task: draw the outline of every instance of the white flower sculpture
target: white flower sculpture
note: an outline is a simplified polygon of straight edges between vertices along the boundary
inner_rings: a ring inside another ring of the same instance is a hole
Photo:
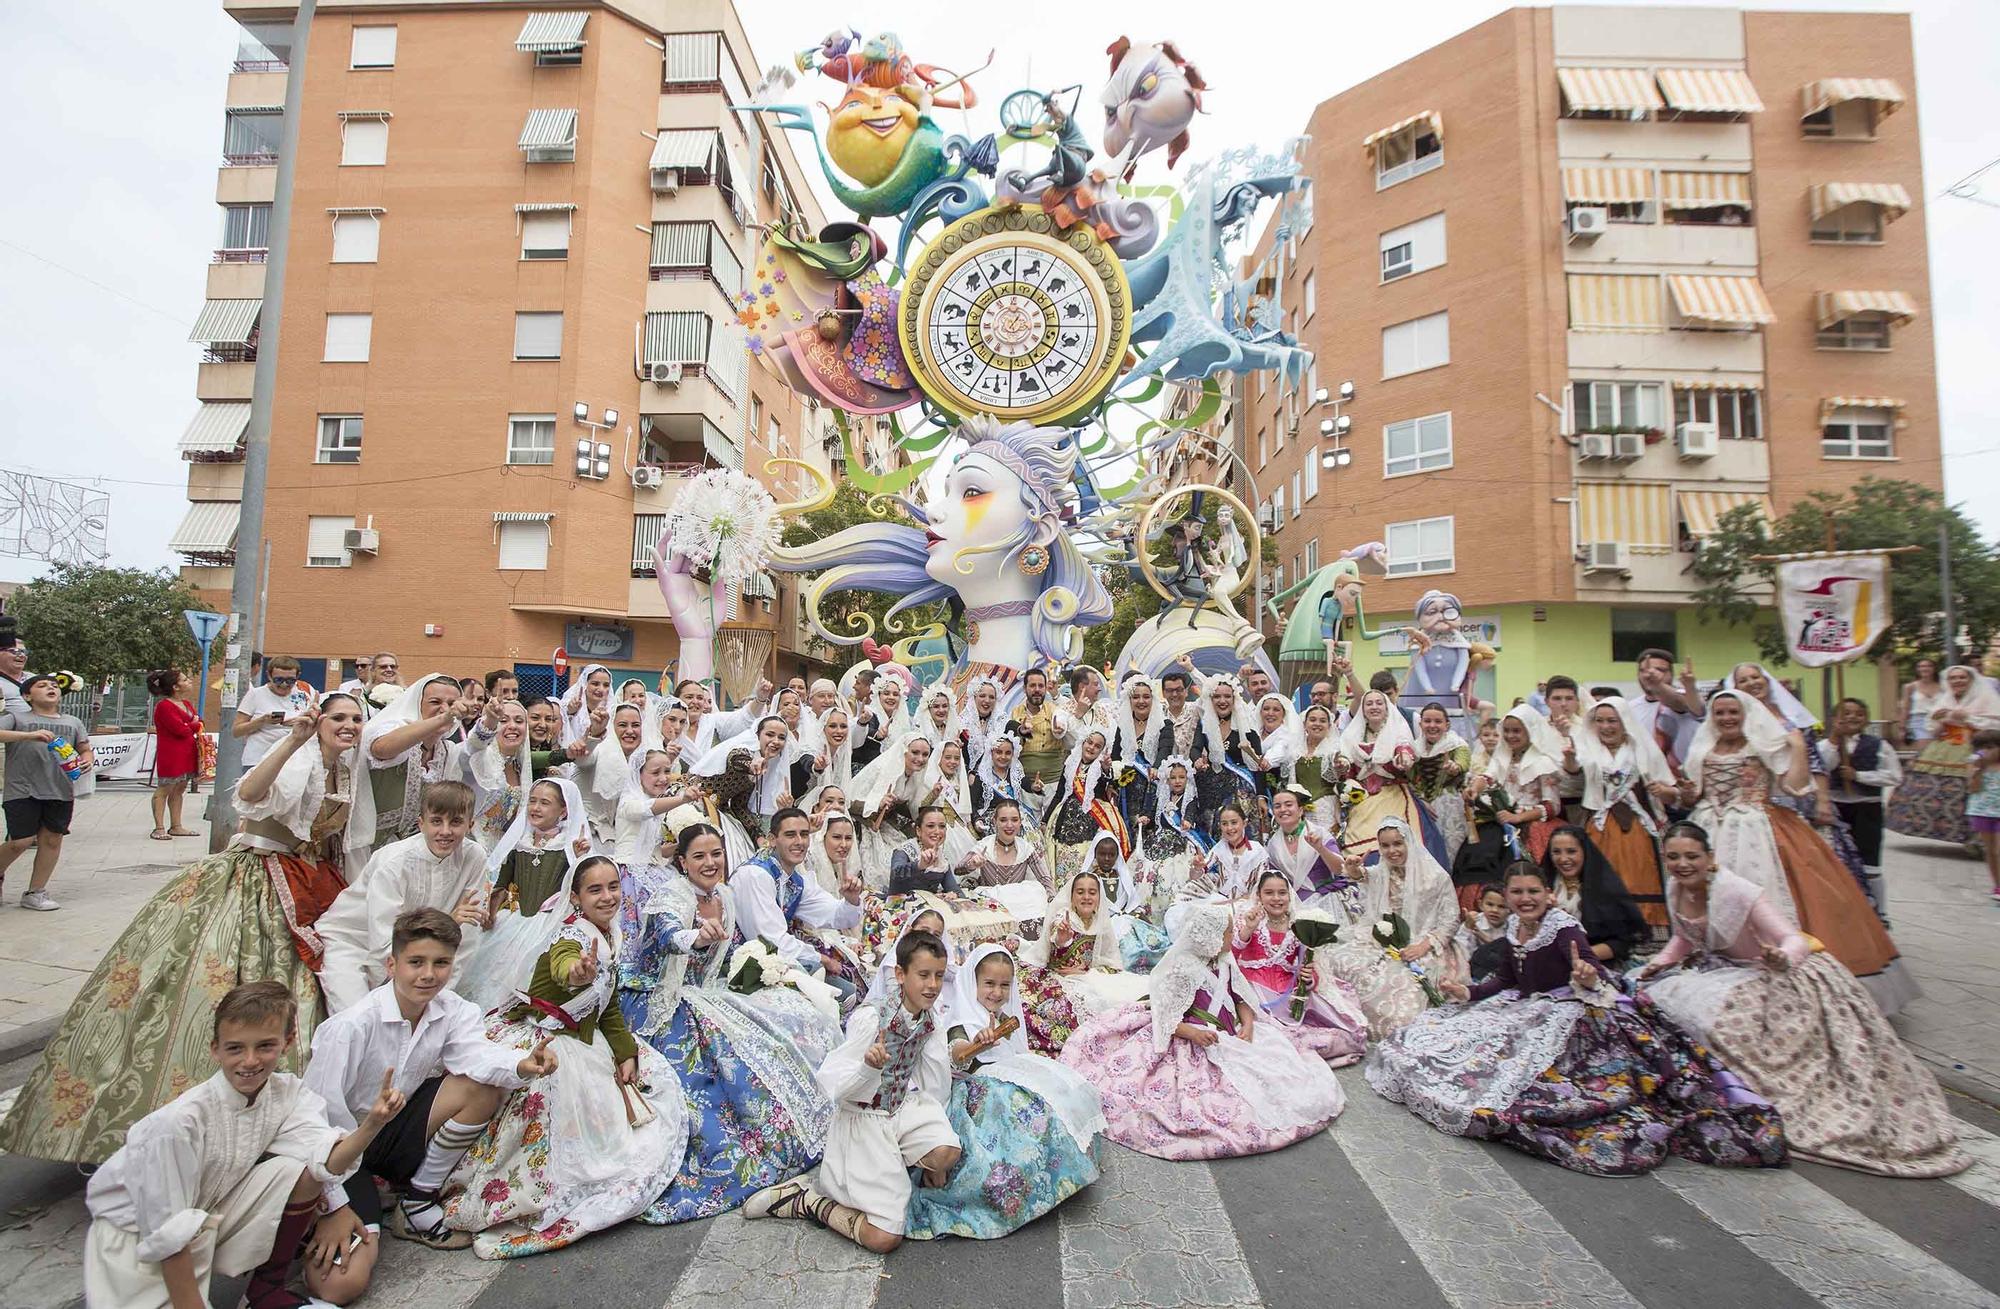
[[[667,524],[667,555],[685,555],[699,568],[707,568],[716,584],[734,589],[761,569],[779,540],[779,515],[775,499],[749,475],[733,469],[711,469],[691,479],[680,491]]]

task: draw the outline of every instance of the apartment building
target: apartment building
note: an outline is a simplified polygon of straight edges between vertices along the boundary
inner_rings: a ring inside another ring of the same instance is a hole
[[[652,575],[651,551],[680,486],[704,467],[748,468],[788,499],[800,489],[796,469],[767,478],[766,460],[786,456],[827,468],[839,452],[830,417],[748,362],[732,307],[763,225],[791,216],[816,229],[823,220],[790,142],[725,106],[746,101],[760,67],[729,0],[623,0],[536,11],[505,3],[359,2],[319,11],[307,45],[264,529],[269,549],[266,648],[308,658],[308,680],[339,681],[335,660],[393,648],[407,674],[517,666],[525,686],[546,685],[554,651],[653,678],[679,648]],[[171,541],[192,584],[225,603],[236,558],[243,444],[260,330],[293,7],[279,0],[224,0],[247,34],[229,81],[216,194],[220,235],[199,323],[198,411],[180,443],[189,464],[189,513]],[[724,622],[775,672],[832,652],[806,640],[784,584],[760,577]]]
[[[1755,652],[1748,630],[1708,621],[1690,602],[1692,556],[1723,514],[1743,504],[1779,513],[1805,493],[1875,475],[1943,485],[1909,19],[1903,14],[1765,13],[1707,8],[1514,8],[1320,104],[1306,127],[1316,218],[1281,244],[1267,232],[1251,268],[1281,287],[1288,326],[1318,357],[1304,388],[1251,378],[1237,389],[1234,432],[1277,544],[1276,590],[1358,543],[1386,542],[1390,574],[1367,588],[1372,624],[1406,616],[1425,589],[1447,589],[1503,652],[1481,693],[1504,704],[1533,690],[1533,674],[1568,670],[1587,685],[1632,680],[1632,656],[1649,645],[1673,649],[1709,678]],[[1403,662],[1395,636],[1356,649],[1362,670]]]

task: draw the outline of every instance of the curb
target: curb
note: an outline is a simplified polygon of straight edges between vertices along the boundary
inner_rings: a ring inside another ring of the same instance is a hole
[[[0,1064],[12,1062],[38,1053],[53,1035],[63,1020],[58,1016],[26,1024],[0,1037]]]

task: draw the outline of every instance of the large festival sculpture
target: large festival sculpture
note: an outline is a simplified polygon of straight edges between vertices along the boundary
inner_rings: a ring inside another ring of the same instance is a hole
[[[1239,278],[1231,257],[1261,206],[1275,203],[1280,245],[1305,225],[1309,194],[1295,138],[1273,154],[1234,148],[1192,168],[1181,182],[1145,182],[1147,167],[1171,169],[1187,149],[1206,83],[1175,45],[1116,39],[1097,104],[1080,87],[1018,89],[992,103],[965,73],[916,60],[894,35],[839,29],[795,58],[803,80],[776,69],[739,112],[808,137],[831,191],[853,214],[813,232],[779,225],[763,231],[737,310],[752,357],[805,398],[831,407],[851,448],[882,426],[908,463],[887,473],[851,452],[848,475],[876,508],[904,519],[855,526],[793,548],[777,544],[779,520],[829,504],[832,484],[798,460],[817,488],[800,501],[778,506],[743,473],[709,472],[698,495],[683,491],[658,551],[660,584],[684,643],[683,675],[702,675],[714,661],[708,644],[748,577],[761,566],[802,575],[805,618],[824,641],[937,666],[959,685],[985,673],[1011,688],[1022,670],[1078,657],[1084,630],[1112,617],[1104,573],[1125,568],[1164,600],[1164,612],[1134,633],[1117,663],[1158,675],[1186,654],[1214,672],[1266,657],[1244,612],[1261,540],[1253,509],[1223,485],[1170,483],[1167,469],[1221,403],[1220,373],[1272,372],[1288,387],[1302,386],[1311,358],[1283,328],[1277,278]],[[846,590],[895,595],[881,632],[860,615],[850,631],[825,621],[822,598]],[[1169,384],[1196,388],[1202,401],[1172,424],[1154,414]],[[991,106],[996,131],[948,134],[939,111],[964,119]],[[913,630],[909,609],[941,602],[954,621]],[[808,102],[822,84],[832,92],[821,126]],[[1101,115],[1100,143],[1085,129]]]

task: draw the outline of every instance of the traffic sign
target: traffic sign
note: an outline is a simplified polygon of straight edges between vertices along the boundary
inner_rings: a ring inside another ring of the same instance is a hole
[[[196,642],[206,649],[220,632],[226,622],[226,617],[218,613],[194,610],[184,610],[184,616]]]

